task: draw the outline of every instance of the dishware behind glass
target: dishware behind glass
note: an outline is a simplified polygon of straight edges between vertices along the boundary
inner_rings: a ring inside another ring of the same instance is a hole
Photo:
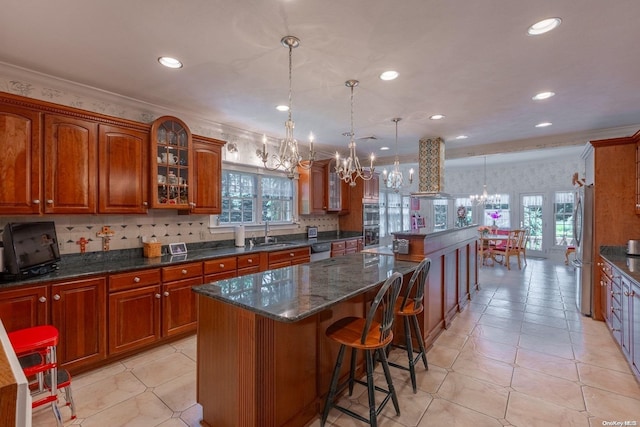
[[[164,175],[158,174],[157,177],[157,181],[159,184],[163,184],[166,183],[166,176]]]

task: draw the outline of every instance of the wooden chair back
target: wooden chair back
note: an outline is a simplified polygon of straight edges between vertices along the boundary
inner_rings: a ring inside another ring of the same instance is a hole
[[[425,284],[429,273],[431,262],[430,258],[424,258],[413,273],[411,278],[403,294],[402,302],[400,306],[400,311],[404,311],[405,308],[408,302],[413,301],[413,308],[415,312],[422,308]]]
[[[402,274],[397,272],[388,277],[376,295],[370,307],[362,333],[361,338],[361,344],[365,345],[372,323],[376,318],[378,309],[381,309],[380,332],[380,342],[384,341],[388,338],[392,331],[394,316],[394,310],[396,302],[402,286]]]

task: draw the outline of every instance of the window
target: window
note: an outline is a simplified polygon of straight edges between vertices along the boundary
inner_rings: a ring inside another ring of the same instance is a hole
[[[573,192],[556,192],[554,200],[554,243],[557,245],[566,246],[570,246],[575,244],[573,236],[574,206],[575,201]]]
[[[409,196],[402,196],[402,227],[401,231],[406,231],[411,229],[411,215],[410,211],[411,197]]]
[[[402,231],[403,222],[402,207],[402,196],[397,193],[387,193],[387,211],[388,219],[387,234]]]
[[[491,226],[495,226],[507,229],[511,228],[510,214],[509,195],[507,194],[500,194],[496,201],[492,201],[485,203],[484,208],[485,212],[484,219],[484,225]]]
[[[262,221],[287,222],[292,221],[293,215],[293,186],[292,180],[284,177],[263,176],[260,181],[262,190],[261,192],[262,198]]]
[[[470,225],[473,223],[473,204],[470,198],[455,198],[456,218],[455,227],[462,227]]]
[[[445,230],[447,229],[448,201],[449,200],[443,200],[437,199],[433,201],[434,217],[434,231]]]
[[[223,170],[222,177],[222,212],[219,217],[220,224],[246,224],[257,223],[259,217],[262,221],[287,222],[292,221],[293,213],[294,190],[292,181],[285,177],[266,175],[261,175],[231,170]]]

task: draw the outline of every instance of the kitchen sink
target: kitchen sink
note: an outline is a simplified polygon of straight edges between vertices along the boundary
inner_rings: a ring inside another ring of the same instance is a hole
[[[287,242],[270,242],[268,243],[260,243],[255,246],[259,247],[276,248],[292,246],[296,244],[295,243]]]

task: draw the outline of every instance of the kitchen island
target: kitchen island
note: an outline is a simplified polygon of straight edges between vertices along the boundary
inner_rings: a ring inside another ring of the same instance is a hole
[[[324,333],[329,324],[345,316],[364,316],[368,305],[383,282],[396,271],[408,277],[417,266],[416,262],[397,260],[394,256],[375,253],[357,253],[301,265],[272,270],[195,287],[193,289],[198,295],[198,310],[197,401],[203,406],[203,424],[211,426],[300,426],[311,420],[319,413],[329,382],[339,346],[325,338]],[[343,375],[349,367],[344,366]]]

